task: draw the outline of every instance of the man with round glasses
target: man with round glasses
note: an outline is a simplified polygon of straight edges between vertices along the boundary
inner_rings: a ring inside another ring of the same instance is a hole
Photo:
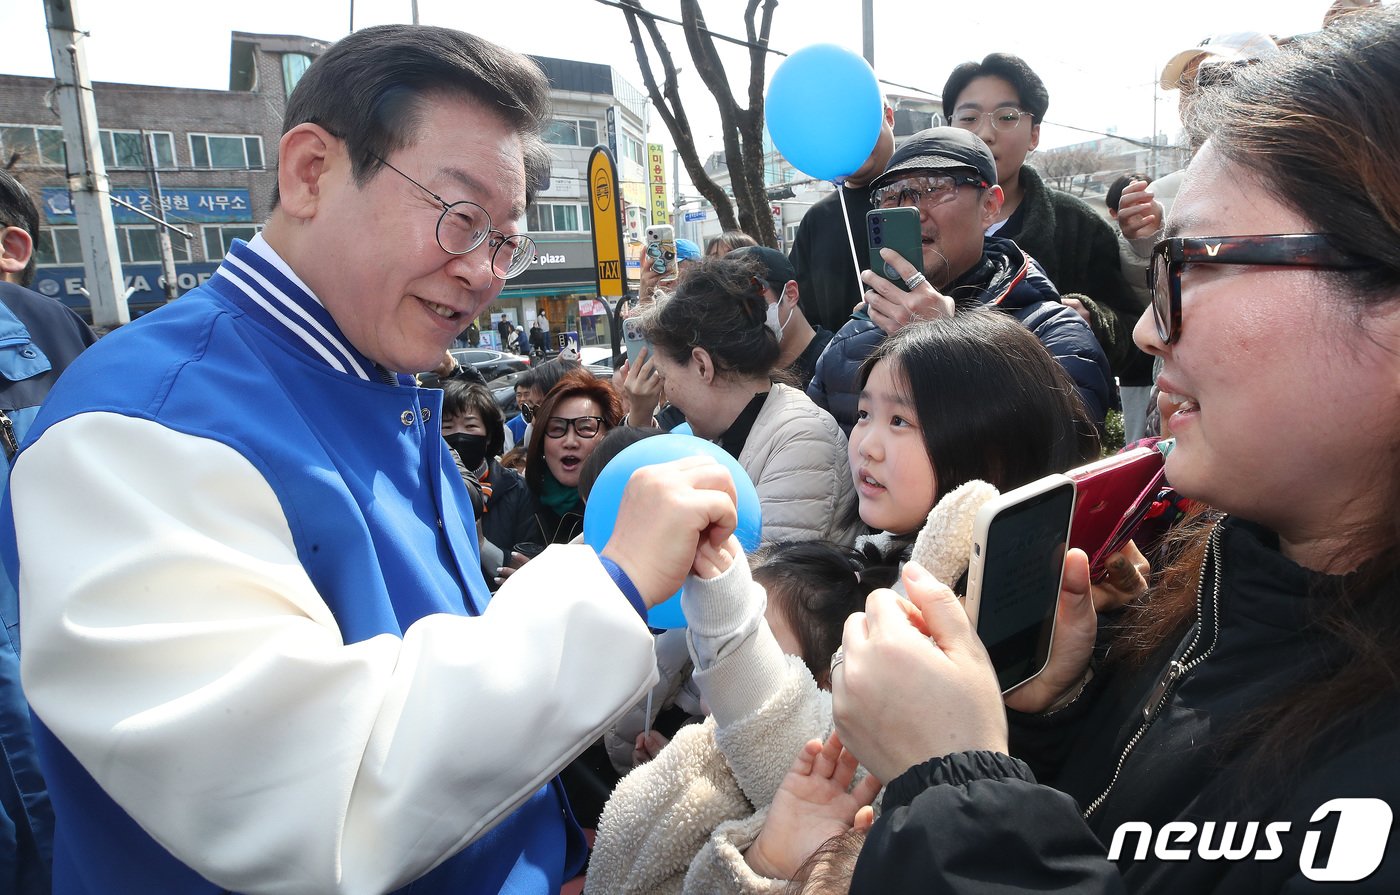
[[[441,432],[442,392],[417,389],[410,373],[435,366],[456,337],[530,261],[531,241],[515,229],[549,160],[540,133],[548,118],[548,80],[529,58],[451,29],[395,25],[357,30],[312,63],[288,101],[273,208],[261,235],[235,245],[209,282],[98,342],[56,385],[14,464],[0,541],[19,589],[24,633],[23,678],[56,815],[54,893],[277,892],[553,893],[581,867],[587,849],[554,775],[649,690],[657,672],[644,610],[674,592],[693,563],[701,536],[720,544],[734,528],[732,480],[715,462],[678,461],[634,475],[602,556],[587,547],[551,547],[492,596],[482,578],[470,503]]]
[[[949,317],[958,309],[988,305],[1011,314],[1036,335],[1074,381],[1092,420],[1101,428],[1115,395],[1107,358],[1087,325],[1074,311],[1060,303],[1059,294],[1041,269],[1010,239],[983,236],[987,226],[997,218],[1002,202],[995,160],[985,143],[969,130],[941,126],[915,133],[891,157],[886,170],[871,183],[871,203],[882,208],[915,207],[919,214],[923,271],[886,247],[881,255],[902,285],[869,269],[861,275],[867,287],[863,308],[835,336],[819,360],[807,394],[833,415],[848,435],[855,422],[859,393],[859,366],[885,336],[912,322]]]

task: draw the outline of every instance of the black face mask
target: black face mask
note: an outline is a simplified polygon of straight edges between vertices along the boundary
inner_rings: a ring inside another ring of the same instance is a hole
[[[446,443],[455,452],[469,471],[475,472],[485,460],[487,437],[483,435],[460,433],[455,433],[443,436]]]

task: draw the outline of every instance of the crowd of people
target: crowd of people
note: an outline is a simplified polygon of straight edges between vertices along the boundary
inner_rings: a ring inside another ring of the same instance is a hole
[[[290,98],[278,158],[278,199],[264,230],[181,300],[97,340],[70,311],[26,289],[39,220],[25,188],[0,173],[0,430],[6,445],[0,674],[0,890],[29,893],[516,892],[699,893],[999,891],[1276,892],[1349,881],[1358,892],[1400,889],[1400,848],[1389,834],[1400,778],[1386,770],[1400,737],[1400,546],[1393,452],[1400,430],[1400,59],[1400,8],[1365,4],[1282,46],[1265,35],[1220,35],[1166,63],[1195,155],[1179,178],[1125,174],[1109,191],[1110,220],[1046,184],[1028,164],[1050,98],[1024,60],[1003,52],[955,67],[942,94],[948,123],[895,143],[890,109],[868,160],[805,217],[789,257],[735,233],[685,247],[673,276],[646,273],[630,316],[646,344],[606,381],[567,356],[538,363],[515,381],[515,415],[443,357],[524,265],[529,239],[513,230],[546,173],[547,81],[527,57],[449,28],[385,25],[354,32],[314,61]],[[1096,582],[1082,550],[1067,551],[1049,664],[1006,694],[960,602],[970,557],[960,540],[983,493],[1005,492],[1102,456],[1110,411],[1122,408],[1129,437],[1171,438],[1152,538],[1128,544]],[[725,465],[696,455],[639,469],[625,487],[607,544],[580,544],[589,499],[602,468],[632,443],[685,431],[730,454],[758,494],[763,542],[750,556],[737,540],[736,484]],[[922,267],[887,248],[869,270],[864,210],[916,209]],[[686,627],[653,631],[647,611],[679,591]],[[388,260],[349,250],[369,237],[409,247]],[[421,387],[413,372],[435,368],[438,388]]]

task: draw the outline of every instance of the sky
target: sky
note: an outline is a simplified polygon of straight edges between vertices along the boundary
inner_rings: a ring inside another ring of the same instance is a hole
[[[1176,94],[1153,89],[1161,68],[1172,55],[1215,33],[1257,29],[1281,36],[1317,30],[1331,0],[1080,0],[1067,4],[1025,0],[939,4],[922,0],[874,0],[876,74],[883,80],[936,93],[954,65],[998,51],[1021,55],[1046,82],[1051,101],[1040,144],[1043,150],[1094,137],[1060,125],[1146,138],[1157,128],[1171,136],[1177,132]],[[353,5],[355,27],[412,20],[412,0],[192,0],[72,0],[85,38],[91,80],[226,90],[231,31],[291,34],[334,41],[349,32]],[[466,30],[525,53],[610,64],[640,89],[643,84],[622,12],[593,0],[418,0],[419,21]],[[861,0],[784,0],[774,11],[770,46],[788,53],[820,41],[862,50]],[[50,77],[52,73],[42,0],[0,0],[6,38],[0,73]],[[720,147],[714,102],[693,72],[679,26],[661,26],[681,69],[681,89],[702,156]],[[743,37],[743,0],[702,0],[710,30]],[[745,49],[722,50],[737,96],[746,96],[748,65]],[[646,9],[679,19],[679,0],[642,0]],[[652,142],[672,143],[659,119],[653,118]],[[782,60],[770,56],[768,77]],[[883,84],[886,91],[914,92]]]

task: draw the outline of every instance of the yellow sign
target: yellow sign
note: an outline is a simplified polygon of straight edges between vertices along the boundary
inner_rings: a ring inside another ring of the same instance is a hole
[[[600,146],[594,149],[590,158],[588,180],[592,222],[592,234],[596,263],[595,272],[599,296],[620,297],[625,294],[620,203],[617,187],[617,172],[612,156],[605,147]]]
[[[666,189],[663,147],[659,144],[648,144],[648,170],[650,183],[649,187],[651,200],[650,205],[653,225],[664,225],[669,223],[669,217]]]

